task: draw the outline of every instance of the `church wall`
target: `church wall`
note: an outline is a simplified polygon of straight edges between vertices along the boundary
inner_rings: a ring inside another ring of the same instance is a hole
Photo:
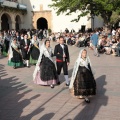
[[[79,22],[75,23],[77,22],[72,22],[70,21],[77,17],[77,14],[75,13],[70,16],[65,16],[65,14],[63,14],[59,16],[57,16],[54,10],[52,9],[54,8],[49,8],[48,5],[51,4],[51,0],[47,0],[47,2],[44,2],[44,0],[33,0],[35,1],[31,0],[30,1],[33,7],[33,11],[40,11],[40,5],[43,4],[43,10],[52,10],[51,23],[53,24],[49,25],[47,25],[51,27],[50,30],[51,28],[53,32],[55,32],[64,31],[66,27],[67,28],[71,30],[72,28],[76,30],[77,32],[80,28],[81,30],[81,25],[86,25],[86,29],[91,27],[91,20],[87,21],[87,15],[86,17],[82,17]],[[35,23],[34,24],[33,22],[34,26],[36,26]],[[29,14],[28,14],[29,16],[31,15]],[[34,23],[36,21],[35,19]],[[49,21],[48,22],[49,24]]]
[[[24,14],[24,18],[23,22],[24,20],[24,24],[23,28],[28,29],[32,29],[33,27],[33,26],[32,22],[33,24],[32,19],[33,15],[32,11],[33,11],[32,5],[30,0],[21,0],[22,3],[26,5],[27,5],[27,14]],[[31,0],[34,1],[36,0]]]
[[[101,27],[103,26],[103,21],[101,17],[99,17],[95,16],[94,24],[94,28]]]
[[[57,16],[54,10],[52,9],[54,8],[49,8],[48,5],[52,3],[50,2],[53,0],[47,0],[47,2],[44,1],[46,0],[18,0],[18,2],[22,4],[26,4],[27,6],[27,14],[22,13],[23,18],[22,19],[22,28],[29,29],[35,28],[35,30],[37,26],[36,23],[37,19],[40,17],[45,17],[47,19],[48,23],[48,28],[52,29],[53,32],[58,32],[62,31],[63,32],[67,27],[70,31],[72,28],[76,30],[74,31],[77,31],[82,28],[80,27],[85,24],[86,28],[91,28],[92,23],[90,18],[88,21],[88,16],[82,17],[79,22],[71,22],[71,20],[75,19],[73,18],[77,18],[77,14],[79,13],[73,13],[73,14],[69,16],[65,16],[65,14],[60,14],[62,15]],[[94,20],[94,27],[101,27],[103,24],[102,20],[97,18],[97,16]],[[38,12],[40,11],[41,9],[41,11],[38,15],[37,13],[37,18],[36,15],[35,17],[33,13],[37,11]],[[43,8],[43,11],[47,11],[46,12],[42,12],[42,10]]]

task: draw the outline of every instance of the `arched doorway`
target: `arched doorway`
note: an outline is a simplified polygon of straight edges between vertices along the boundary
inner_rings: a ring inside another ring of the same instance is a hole
[[[15,27],[17,31],[18,30],[20,29],[21,20],[19,15],[17,15],[15,19],[16,23],[16,25],[15,26],[17,27]]]
[[[43,29],[48,29],[48,23],[46,19],[41,17],[41,19],[40,17],[37,21],[37,29],[40,29],[45,30]]]
[[[5,13],[4,13],[1,18],[1,29],[3,30],[7,30],[11,29],[10,25],[11,23],[11,19],[9,15]]]

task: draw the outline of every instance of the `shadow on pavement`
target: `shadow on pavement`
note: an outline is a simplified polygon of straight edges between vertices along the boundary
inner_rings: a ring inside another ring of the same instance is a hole
[[[104,87],[104,85],[105,85],[107,84],[105,80],[107,78],[105,77],[107,76],[104,75],[100,76],[100,77],[96,79],[97,87],[97,92],[96,96],[91,97],[90,100],[91,98],[91,103],[89,104],[85,103],[84,99],[83,102],[78,105],[77,105],[72,109],[68,110],[70,111],[68,112],[59,119],[62,120],[66,119],[66,116],[67,118],[73,111],[77,110],[76,109],[77,108],[81,106],[85,106],[84,107],[74,118],[74,119],[75,120],[93,120],[102,106],[106,106],[107,104],[108,98],[105,94],[106,90]],[[66,120],[73,120],[73,119],[68,119]],[[76,111],[76,113],[77,112],[79,111]]]
[[[40,94],[33,94],[33,93],[32,89],[29,89],[28,86],[20,81],[18,77],[17,79],[16,76],[8,77],[7,71],[3,68],[6,66],[0,64],[0,120],[31,120],[35,115],[39,114],[45,110],[44,105],[46,105],[48,103],[59,94],[63,91],[69,88],[65,87],[62,87],[58,92],[53,95],[48,99],[47,99],[40,105],[36,106],[36,108],[32,111],[30,111],[32,106],[31,105],[31,101],[32,101],[36,102],[36,98],[38,100],[40,100]],[[50,119],[56,114],[54,113],[49,113],[44,115],[40,118],[38,119],[42,120],[45,120],[49,118]],[[25,96],[28,95],[28,97]],[[28,113],[25,112],[27,111]]]
[[[16,76],[9,77],[6,75],[8,75],[5,69],[4,68],[5,66],[1,64],[0,65],[0,120],[15,120],[19,119],[22,113],[23,113],[23,109],[28,106],[31,102],[31,101],[36,99],[40,96],[39,94],[33,95],[31,95],[29,99],[24,98],[25,96],[26,95],[32,92],[32,90],[28,88],[25,84],[21,83],[17,77],[16,79]]]
[[[96,79],[97,87],[97,92],[96,96],[92,97],[91,99],[91,103],[89,104],[84,104],[85,108],[84,106],[84,110],[83,108],[81,112],[80,110],[80,113],[73,119],[76,120],[93,120],[102,106],[106,106],[108,101],[108,97],[105,95],[106,89],[103,87],[107,84],[105,80],[106,79],[106,75],[104,75],[100,76],[100,77]]]

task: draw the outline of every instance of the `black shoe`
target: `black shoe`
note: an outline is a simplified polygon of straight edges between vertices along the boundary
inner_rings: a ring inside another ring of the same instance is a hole
[[[85,98],[85,102],[88,103],[90,103],[90,100],[87,98]]]
[[[30,66],[27,66],[27,68],[30,68]]]
[[[16,69],[15,65],[13,68]]]
[[[100,55],[97,55],[97,57],[100,57]]]
[[[54,88],[54,85],[50,85],[51,88]]]
[[[24,64],[24,67],[26,67],[26,64]]]
[[[59,85],[60,85],[60,81],[56,84]]]
[[[66,82],[66,86],[69,86],[68,82],[67,84]]]

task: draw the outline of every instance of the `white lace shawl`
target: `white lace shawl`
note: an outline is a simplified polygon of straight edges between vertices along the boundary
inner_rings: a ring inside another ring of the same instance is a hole
[[[12,60],[10,59],[14,56],[13,55],[12,47],[16,49],[18,48],[18,44],[14,44],[13,41],[13,39],[10,43],[8,53],[9,55],[8,60]]]
[[[48,51],[47,47],[46,49],[44,42],[40,49],[40,54],[36,65],[35,69],[33,73],[33,80],[35,80],[36,75],[39,70],[40,72],[40,65],[42,58],[43,54],[46,58],[47,56],[53,63],[53,60],[51,56],[52,54],[52,48],[50,46]]]
[[[92,72],[93,74],[92,66],[90,60],[88,56],[87,55],[86,60],[83,60],[81,57],[81,55],[84,49],[83,48],[80,52],[78,57],[74,65],[74,66],[71,79],[69,88],[70,90],[73,86],[77,73],[79,66],[84,66],[88,69],[89,69],[88,66],[88,64],[90,64]]]

